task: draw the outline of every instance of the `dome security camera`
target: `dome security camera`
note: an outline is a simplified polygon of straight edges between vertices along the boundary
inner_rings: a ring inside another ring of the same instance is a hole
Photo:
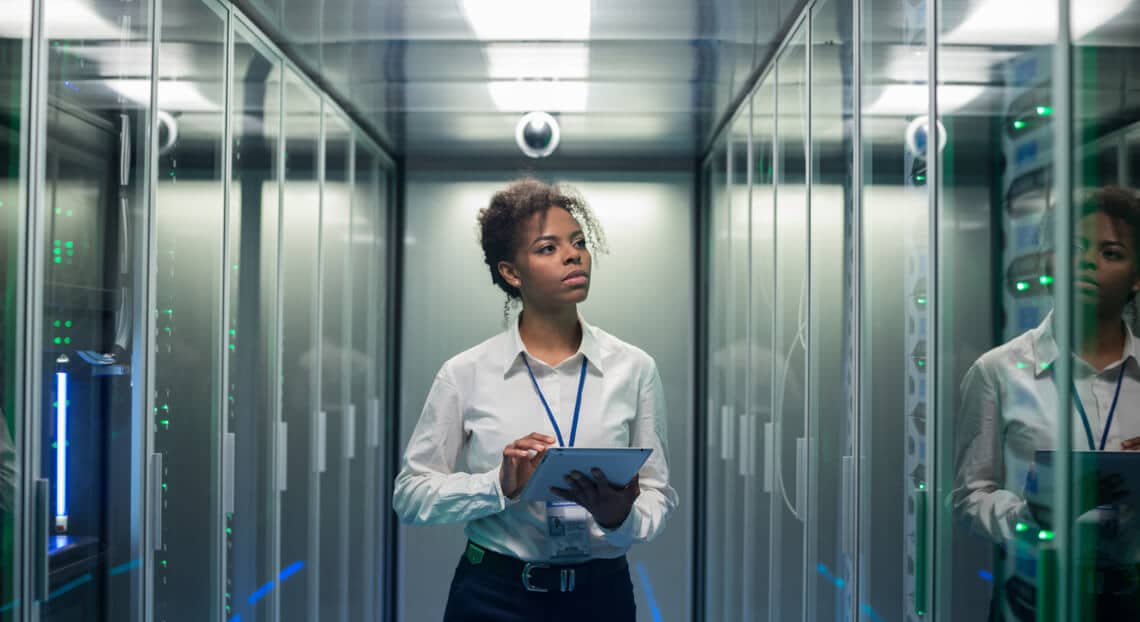
[[[560,128],[555,118],[546,112],[530,112],[523,116],[517,124],[515,135],[517,145],[524,154],[532,158],[541,158],[549,156],[558,147],[560,139]]]

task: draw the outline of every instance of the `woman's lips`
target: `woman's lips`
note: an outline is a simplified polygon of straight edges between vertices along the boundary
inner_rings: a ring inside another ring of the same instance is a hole
[[[587,283],[588,277],[584,275],[578,275],[580,276],[575,276],[564,279],[564,282],[569,285],[581,285]]]

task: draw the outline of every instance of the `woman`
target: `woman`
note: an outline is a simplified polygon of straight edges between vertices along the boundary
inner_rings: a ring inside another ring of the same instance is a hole
[[[588,295],[591,272],[591,246],[604,251],[604,236],[588,206],[573,193],[527,178],[496,194],[478,216],[484,257],[494,284],[523,305],[518,320],[501,333],[447,361],[437,373],[395,484],[394,509],[404,522],[419,524],[465,523],[469,542],[453,578],[444,620],[532,621],[537,611],[547,620],[634,620],[635,606],[625,553],[633,543],[649,541],[659,533],[678,499],[667,479],[664,390],[654,360],[643,351],[585,323],[576,308]],[[546,451],[551,446],[653,448],[651,456],[634,480],[621,487],[610,484],[601,472],[569,474],[565,488],[554,489],[567,504],[522,503],[517,498]]]
[[[958,423],[955,488],[951,498],[956,513],[999,545],[1013,542],[1020,523],[1027,526],[1049,517],[1049,503],[1031,509],[1025,496],[1037,451],[1056,449],[1057,413],[1066,410],[1058,406],[1053,364],[1064,351],[1054,340],[1053,314],[1049,314],[1040,326],[981,356],[966,374],[962,386],[962,411]],[[1110,186],[1090,193],[1076,203],[1081,217],[1075,229],[1074,287],[1075,345],[1073,363],[1072,450],[1140,450],[1140,344],[1122,319],[1126,308],[1140,291],[1140,202],[1133,192]],[[995,586],[1005,591],[999,604],[1005,619],[1033,619],[1035,591],[1023,578],[1012,576],[1013,563],[1006,566],[1012,571]],[[1102,581],[1131,583],[1138,554],[1126,534],[1117,542],[1103,542],[1106,554],[1117,558],[1112,566],[1129,569],[1123,573],[1103,573]],[[1140,594],[1132,589],[1096,598],[1098,610],[1107,615],[1113,608],[1134,607]],[[1018,568],[1032,567],[1032,559],[1018,561]]]

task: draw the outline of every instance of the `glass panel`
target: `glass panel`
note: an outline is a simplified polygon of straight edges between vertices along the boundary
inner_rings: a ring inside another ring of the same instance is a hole
[[[26,0],[0,0],[0,14],[6,15],[0,29],[0,163],[0,275],[0,288],[6,302],[0,338],[0,490],[0,620],[21,619],[22,612],[17,595],[22,574],[16,549],[17,535],[22,527],[22,490],[19,474],[23,454],[21,405],[17,400],[18,372],[24,365],[17,357],[22,350],[14,346],[23,337],[18,327],[22,315],[18,306],[21,258],[25,256],[23,237],[27,156],[25,147],[27,126],[24,105],[28,83],[24,78],[30,30],[31,2]]]
[[[316,358],[319,345],[319,291],[318,287],[320,214],[319,163],[321,103],[317,95],[291,71],[285,71],[285,173],[282,212],[282,345],[282,416],[287,437],[284,479],[279,483],[281,487],[280,594],[280,619],[284,622],[315,620],[317,582],[313,565],[317,559],[320,493],[320,475],[317,469],[315,446],[319,394],[317,388],[320,366]]]
[[[385,532],[380,530],[377,499],[383,468],[378,440],[380,405],[378,398],[379,369],[377,364],[376,335],[382,328],[377,322],[379,292],[376,287],[377,275],[384,268],[377,255],[377,229],[382,199],[378,156],[358,140],[355,155],[350,244],[349,250],[351,289],[350,295],[352,339],[348,348],[351,359],[351,401],[359,428],[354,436],[349,485],[349,536],[351,540],[348,577],[349,620],[362,621],[373,618],[377,603],[372,578],[382,564],[375,556],[377,539]]]
[[[224,15],[202,2],[188,2],[177,11],[163,11],[159,64],[160,84],[159,146],[155,219],[156,303],[154,373],[155,418],[154,447],[163,456],[161,550],[154,555],[154,620],[219,620],[219,603],[220,459],[221,352],[223,347],[221,309],[224,208],[223,180],[226,24]]]
[[[727,495],[725,480],[724,452],[731,446],[725,443],[726,418],[723,410],[726,406],[726,368],[724,350],[727,344],[725,311],[727,231],[727,141],[722,141],[714,150],[710,160],[711,172],[707,179],[709,194],[709,259],[710,273],[708,346],[709,350],[708,381],[708,403],[706,441],[707,512],[706,555],[706,619],[724,619],[727,581],[733,571],[726,561],[727,554],[724,506]]]
[[[774,502],[772,506],[772,558],[778,571],[772,573],[770,619],[800,619],[803,611],[805,534],[804,522],[809,514],[806,491],[807,426],[805,385],[806,381],[807,263],[808,240],[806,191],[807,93],[806,32],[802,25],[792,36],[777,63],[777,128],[775,232],[775,361],[774,404]]]
[[[1140,568],[1140,527],[1135,514],[1140,505],[1135,476],[1140,470],[1140,456],[1129,453],[1094,455],[1087,450],[1114,452],[1140,450],[1140,347],[1134,336],[1137,325],[1137,294],[1140,290],[1140,197],[1137,193],[1135,171],[1136,137],[1140,124],[1140,98],[1135,87],[1140,56],[1140,0],[1115,0],[1094,4],[1071,1],[1073,137],[1073,200],[1069,217],[1072,224],[1072,300],[1073,332],[1071,389],[1076,413],[1072,418],[1072,513],[1067,524],[1074,538],[1067,558],[1074,606],[1068,613],[1083,620],[1106,621],[1135,616],[1140,607],[1140,593],[1135,578]],[[1064,261],[1068,255],[1058,248],[1057,261]],[[1064,367],[1058,367],[1058,382],[1063,382]],[[1057,268],[1055,276],[1062,279],[1067,271]],[[1064,126],[1055,118],[1054,129]]]
[[[925,3],[900,3],[887,0],[869,0],[863,3],[863,36],[861,85],[863,150],[861,154],[862,194],[860,385],[859,510],[859,609],[864,615],[889,620],[917,620],[926,610],[916,586],[924,577],[917,570],[923,566],[921,509],[926,500],[926,417],[927,277],[929,225],[925,164],[921,150],[907,145],[907,128],[923,126],[928,107]]]
[[[853,289],[852,207],[853,171],[851,127],[846,118],[852,108],[852,33],[848,17],[852,9],[850,0],[826,0],[816,5],[812,12],[811,81],[811,141],[810,234],[809,406],[809,471],[810,511],[808,527],[807,586],[808,619],[823,622],[849,619],[854,555],[852,525],[854,496],[852,476],[854,437],[852,329]]]
[[[744,494],[746,470],[750,463],[747,458],[748,447],[741,436],[750,419],[746,410],[746,401],[748,363],[747,348],[748,244],[749,192],[748,188],[749,114],[741,114],[731,123],[729,140],[731,148],[726,226],[725,269],[726,286],[724,292],[727,318],[725,344],[719,355],[726,381],[725,400],[727,434],[724,449],[723,479],[728,493],[723,500],[722,510],[726,539],[725,562],[725,617],[739,619],[746,604],[744,577],[746,535],[753,528],[744,520],[752,516],[744,515],[747,500]]]
[[[371,574],[374,596],[374,611],[385,612],[391,592],[388,582],[391,578],[386,571],[388,555],[394,555],[388,548],[389,521],[393,518],[391,507],[391,486],[395,476],[388,468],[387,454],[388,442],[396,442],[390,431],[395,424],[397,414],[389,409],[388,379],[390,374],[388,339],[388,301],[392,267],[389,260],[388,223],[394,204],[392,189],[392,172],[381,167],[378,186],[375,195],[378,206],[375,228],[375,250],[371,283],[374,293],[370,298],[375,306],[375,315],[371,322],[372,331],[369,338],[369,358],[375,361],[375,391],[377,428],[375,432],[377,463],[375,471],[377,496],[374,504],[377,518],[375,523],[374,560]]]
[[[939,4],[937,100],[938,108],[938,174],[939,218],[938,289],[929,293],[939,312],[936,364],[937,463],[933,463],[940,499],[929,499],[929,511],[939,513],[937,538],[936,613],[940,619],[984,619],[988,614],[1007,619],[1053,619],[1043,610],[1038,618],[1038,530],[1026,503],[1037,450],[1054,449],[1057,403],[1051,372],[1040,367],[1033,335],[1053,308],[1052,275],[1053,230],[1049,213],[1057,198],[1052,189],[1054,129],[1049,113],[1051,109],[1057,2],[1011,3],[953,0]],[[912,135],[919,149],[927,150],[925,125]],[[1017,22],[1018,29],[999,26]]]
[[[150,3],[87,0],[45,3],[46,99],[43,103],[45,148],[42,224],[43,302],[40,331],[39,402],[38,460],[30,476],[50,479],[53,536],[49,544],[50,594],[39,610],[41,620],[73,619],[134,620],[140,616],[142,566],[138,522],[141,511],[141,468],[145,395],[144,352],[140,346],[146,302],[140,295],[146,274],[147,145],[151,79]]]
[[[255,44],[253,36],[240,28],[235,31],[232,81],[232,177],[229,204],[228,331],[227,408],[224,443],[233,445],[233,503],[226,516],[226,618],[263,619],[270,617],[272,598],[266,598],[278,573],[276,558],[276,500],[274,474],[278,389],[276,357],[276,326],[279,189],[277,173],[277,147],[280,119],[280,78],[278,61]]]
[[[329,501],[321,504],[320,513],[321,542],[320,547],[320,603],[321,619],[345,620],[348,614],[349,499],[349,472],[353,458],[345,442],[354,433],[357,417],[350,400],[350,345],[352,341],[351,308],[343,302],[349,294],[351,265],[348,246],[351,217],[351,197],[352,137],[346,122],[337,114],[325,111],[325,173],[322,193],[321,250],[322,277],[321,282],[321,406],[325,419],[324,453],[327,457],[321,483]]]
[[[770,74],[752,99],[752,166],[750,252],[751,279],[749,292],[750,343],[748,350],[749,419],[742,434],[751,445],[745,488],[748,536],[745,548],[744,590],[747,598],[744,620],[768,620],[770,597],[769,588],[774,569],[770,563],[773,545],[770,527],[774,503],[770,475],[765,462],[767,455],[765,440],[771,440],[773,381],[776,357],[773,344],[775,277],[774,165],[775,89],[774,74]]]

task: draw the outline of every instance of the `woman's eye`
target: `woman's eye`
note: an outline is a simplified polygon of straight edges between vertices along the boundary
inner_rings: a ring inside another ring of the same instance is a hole
[[[1104,250],[1101,254],[1107,259],[1113,261],[1117,261],[1123,259],[1123,255],[1120,251],[1111,249]]]
[[[586,243],[584,239],[579,239],[579,240],[575,242],[575,245],[580,248],[585,248],[586,244]]]
[[[551,245],[547,245],[540,248],[539,252],[544,254],[550,252],[554,251],[554,247]]]

